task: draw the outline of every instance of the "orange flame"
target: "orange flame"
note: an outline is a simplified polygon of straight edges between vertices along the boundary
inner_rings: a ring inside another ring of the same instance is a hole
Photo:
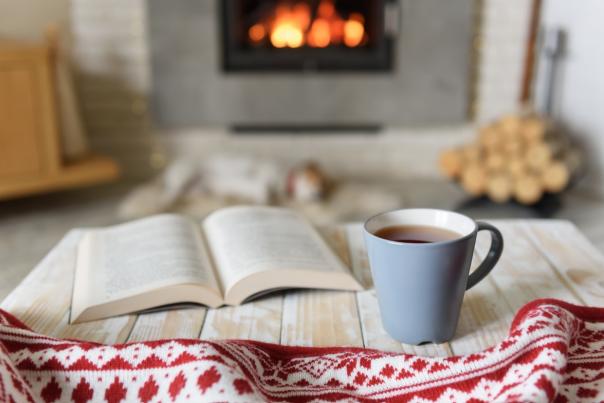
[[[364,33],[364,29],[363,24],[359,22],[354,20],[348,20],[344,25],[344,42],[346,46],[350,47],[354,47],[359,46],[363,39]]]
[[[321,48],[342,43],[349,47],[356,47],[363,44],[366,37],[363,15],[353,12],[348,19],[343,19],[337,12],[333,0],[321,0],[317,10],[317,17],[313,21],[310,6],[304,2],[299,2],[293,5],[286,3],[279,4],[275,9],[273,14],[267,20],[259,22],[251,26],[248,31],[248,37],[253,44],[260,44],[268,37],[271,45],[277,48],[298,48],[305,45],[310,47]]]
[[[327,19],[319,18],[314,21],[308,34],[308,42],[309,46],[314,47],[322,48],[326,47],[330,44],[331,38],[330,24]]]

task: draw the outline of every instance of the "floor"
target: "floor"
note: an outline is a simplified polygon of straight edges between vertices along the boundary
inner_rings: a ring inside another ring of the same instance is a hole
[[[0,202],[0,301],[8,294],[62,237],[71,228],[109,225],[121,221],[117,214],[117,207],[132,188],[132,184],[118,184],[82,190],[76,190],[15,200]],[[441,180],[417,179],[388,185],[401,193],[401,205],[405,207],[429,207],[459,210],[475,218],[537,218],[545,216],[567,219],[575,223],[600,250],[604,251],[604,200],[587,192],[576,189],[568,192],[559,200],[555,200],[537,210],[512,204],[500,205],[478,201],[468,202],[463,192],[455,185]],[[358,216],[346,217],[350,220],[363,220],[363,214],[357,212]]]

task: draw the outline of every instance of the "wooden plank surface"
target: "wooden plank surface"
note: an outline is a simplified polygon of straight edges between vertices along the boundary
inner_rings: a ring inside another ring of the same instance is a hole
[[[231,306],[208,310],[204,324],[200,335],[202,339],[222,339],[226,338],[241,339],[252,339],[266,342],[279,343],[280,338],[282,303],[283,296],[281,295],[267,297],[238,306],[231,307]]]
[[[462,355],[482,350],[502,340],[507,334],[509,327],[508,321],[513,315],[513,310],[502,297],[502,292],[489,275],[465,294],[455,337],[450,343],[453,354]],[[482,250],[487,250],[490,242],[481,236],[476,247]],[[472,263],[471,270],[475,269],[482,261],[483,256],[475,253]],[[499,270],[498,266],[493,270]],[[492,276],[496,275],[493,271]]]
[[[101,320],[71,325],[66,324],[59,330],[58,335],[60,337],[74,339],[79,339],[111,344],[125,342],[136,320],[136,315],[125,315],[112,318]]]
[[[357,310],[355,294],[350,292],[344,292],[320,290],[305,290],[286,293],[283,302],[283,315],[281,333],[281,343],[289,345],[322,346],[329,346],[338,345],[363,347],[363,342]],[[346,227],[322,228],[322,236],[346,265],[350,266],[350,252]]]
[[[11,293],[0,305],[1,308],[13,314],[27,325],[39,332],[53,336],[58,336],[61,328],[67,323],[70,304],[72,282],[76,256],[76,248],[84,231],[74,230],[68,233]]]
[[[545,257],[554,269],[559,278],[559,282],[572,291],[578,300],[584,304],[596,306],[604,306],[604,257],[571,222],[544,222],[539,225],[520,225],[521,231]]]
[[[352,346],[363,347],[363,342],[354,293],[322,290],[311,290],[307,291],[296,291],[288,292],[284,298],[281,343],[289,345],[318,346]]]
[[[108,343],[169,338],[201,338],[206,339],[239,338],[294,345],[319,346],[363,346],[376,349],[430,356],[438,356],[476,352],[496,343],[505,337],[514,314],[520,306],[535,298],[554,297],[577,303],[604,306],[604,258],[571,223],[560,221],[491,221],[504,233],[505,247],[501,260],[490,276],[466,293],[455,338],[449,344],[412,346],[394,341],[382,328],[377,298],[372,286],[361,226],[357,224],[325,230],[323,236],[367,289],[359,293],[315,290],[305,290],[282,292],[236,307],[209,309],[202,307],[130,315],[76,325],[67,325],[77,244],[83,233],[80,229],[71,231],[2,303],[0,307],[14,314],[37,331],[53,336],[76,338]],[[490,243],[485,234],[480,234],[471,267],[476,267],[486,254]]]
[[[575,303],[580,302],[573,293],[564,284],[559,281],[559,277],[549,262],[525,235],[517,222],[501,222],[494,222],[503,235],[505,244],[504,251],[498,264],[490,277],[502,292],[501,296],[515,312],[526,303],[537,298],[557,298]],[[480,256],[484,257],[488,251],[486,243],[478,243],[476,250]]]
[[[153,312],[139,314],[127,340],[128,342],[139,341],[146,341],[173,338],[198,338],[207,310],[205,307],[195,307],[195,308]]]

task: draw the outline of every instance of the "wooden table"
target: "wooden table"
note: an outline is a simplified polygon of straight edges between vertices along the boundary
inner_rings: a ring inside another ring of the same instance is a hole
[[[124,316],[76,325],[67,324],[77,243],[85,230],[72,230],[2,303],[0,307],[14,314],[35,330],[49,335],[110,343],[178,337],[211,339],[224,338],[245,338],[291,345],[322,346],[357,346],[435,356],[472,353],[498,342],[505,337],[514,314],[522,305],[536,298],[551,297],[581,304],[604,306],[604,257],[570,222],[549,220],[491,221],[502,231],[505,241],[504,254],[492,274],[466,294],[456,336],[451,342],[437,345],[412,346],[399,343],[390,338],[382,328],[375,294],[372,288],[360,225],[354,224],[326,230],[325,236],[367,288],[364,292],[304,291],[285,292],[236,307],[209,309],[203,307]],[[488,251],[488,239],[481,234],[478,240],[473,267]]]

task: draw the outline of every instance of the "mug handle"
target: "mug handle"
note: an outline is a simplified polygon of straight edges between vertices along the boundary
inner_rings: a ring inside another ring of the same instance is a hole
[[[484,260],[469,276],[466,288],[467,291],[485,278],[493,268],[502,254],[504,243],[502,235],[497,228],[485,222],[477,221],[478,231],[485,230],[489,231],[491,234],[491,244],[489,252]]]

